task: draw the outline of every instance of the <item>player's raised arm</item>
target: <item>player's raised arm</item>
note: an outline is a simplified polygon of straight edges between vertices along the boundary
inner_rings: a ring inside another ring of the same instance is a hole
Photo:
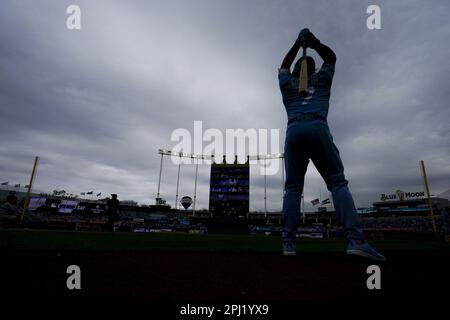
[[[282,62],[280,69],[290,69],[291,66],[301,46],[297,41],[296,41],[292,47],[288,52]]]
[[[305,28],[306,29],[302,29],[296,41],[292,47],[288,52],[282,62],[280,69],[290,69],[291,66],[300,48],[304,42],[308,33],[310,33],[309,29]]]
[[[306,38],[305,42],[307,46],[313,49],[317,52],[324,62],[326,64],[330,64],[335,65],[336,61],[336,56],[332,49],[322,43],[315,37],[313,33],[309,32],[306,36]]]

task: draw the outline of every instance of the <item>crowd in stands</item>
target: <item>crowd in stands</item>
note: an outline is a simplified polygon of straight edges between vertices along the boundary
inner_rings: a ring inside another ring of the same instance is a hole
[[[364,231],[371,232],[377,231],[382,232],[388,232],[401,234],[403,233],[426,234],[430,234],[434,233],[432,220],[430,216],[393,216],[389,217],[366,217],[362,218],[362,222]],[[299,224],[298,233],[322,233],[328,237],[337,236],[343,236],[343,232],[342,228],[334,224],[328,223],[313,223],[306,221],[305,225],[301,223]],[[249,230],[250,234],[257,234],[276,235],[281,234],[281,225],[249,225]],[[435,219],[436,230],[438,234],[447,234],[450,229],[450,216],[448,215],[443,216],[437,215]]]
[[[396,216],[394,217],[366,217],[362,219],[364,229],[388,229],[409,230],[414,232],[423,233],[429,233],[433,232],[433,227],[432,218],[429,216]],[[435,222],[436,228],[438,232],[445,232],[448,225],[448,218],[446,219],[439,215],[440,216],[435,216]]]
[[[432,218],[429,216],[385,216],[381,217],[362,217],[363,229],[371,231],[377,230],[384,231],[391,231],[423,233],[433,233],[433,227]],[[181,223],[174,217],[152,215],[142,212],[134,212],[126,210],[120,213],[120,218],[117,224],[128,230],[132,230],[136,226],[148,229],[163,229],[186,230],[194,227],[185,223]],[[103,223],[106,219],[105,214],[95,214],[86,216],[81,214],[61,214],[46,212],[42,212],[38,210],[27,215],[27,220],[33,222],[47,223],[49,222],[94,223]],[[20,208],[24,205],[19,203],[16,196],[12,194],[7,196],[6,201],[0,204],[0,223],[3,225],[12,225],[19,222],[20,214]],[[339,227],[335,226],[331,219],[326,219],[322,221],[316,220],[316,223],[307,222],[305,226],[300,222],[300,228],[309,228],[314,227],[313,230],[302,230],[305,232],[318,232],[329,233],[334,231],[339,232]],[[278,222],[271,226],[267,225],[252,225],[248,227],[251,234],[277,234],[281,233],[281,227]],[[435,224],[438,233],[445,234],[450,232],[450,214],[435,215]]]
[[[5,202],[0,204],[0,220],[3,221],[14,222],[12,221],[18,220],[19,216],[19,207],[18,200],[16,196],[11,194],[12,195],[8,195]]]

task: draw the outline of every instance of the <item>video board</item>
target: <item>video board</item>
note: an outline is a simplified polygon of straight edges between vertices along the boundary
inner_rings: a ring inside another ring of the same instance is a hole
[[[233,163],[235,164],[218,164],[214,163],[211,165],[210,188],[209,211],[214,215],[231,216],[244,215],[248,213],[249,209],[249,164],[248,162],[244,164]]]

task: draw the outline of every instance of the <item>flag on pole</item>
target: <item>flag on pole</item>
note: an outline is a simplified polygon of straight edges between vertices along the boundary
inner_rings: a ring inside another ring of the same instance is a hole
[[[101,192],[96,195],[98,198],[101,194]]]
[[[93,193],[93,191],[90,191],[85,194],[89,195],[92,195]]]
[[[9,183],[9,181],[5,181],[7,182],[2,182],[1,185],[8,185]]]
[[[329,198],[327,198],[323,200],[321,204],[323,205],[328,204],[332,203],[331,202]]]
[[[313,200],[310,202],[314,205],[316,205],[320,203],[320,200],[317,198]]]

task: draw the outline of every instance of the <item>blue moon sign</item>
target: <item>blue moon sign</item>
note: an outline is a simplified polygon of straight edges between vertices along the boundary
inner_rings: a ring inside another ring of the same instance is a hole
[[[180,202],[185,209],[186,210],[191,206],[192,202],[192,198],[188,196],[184,196],[184,198],[183,196]]]

